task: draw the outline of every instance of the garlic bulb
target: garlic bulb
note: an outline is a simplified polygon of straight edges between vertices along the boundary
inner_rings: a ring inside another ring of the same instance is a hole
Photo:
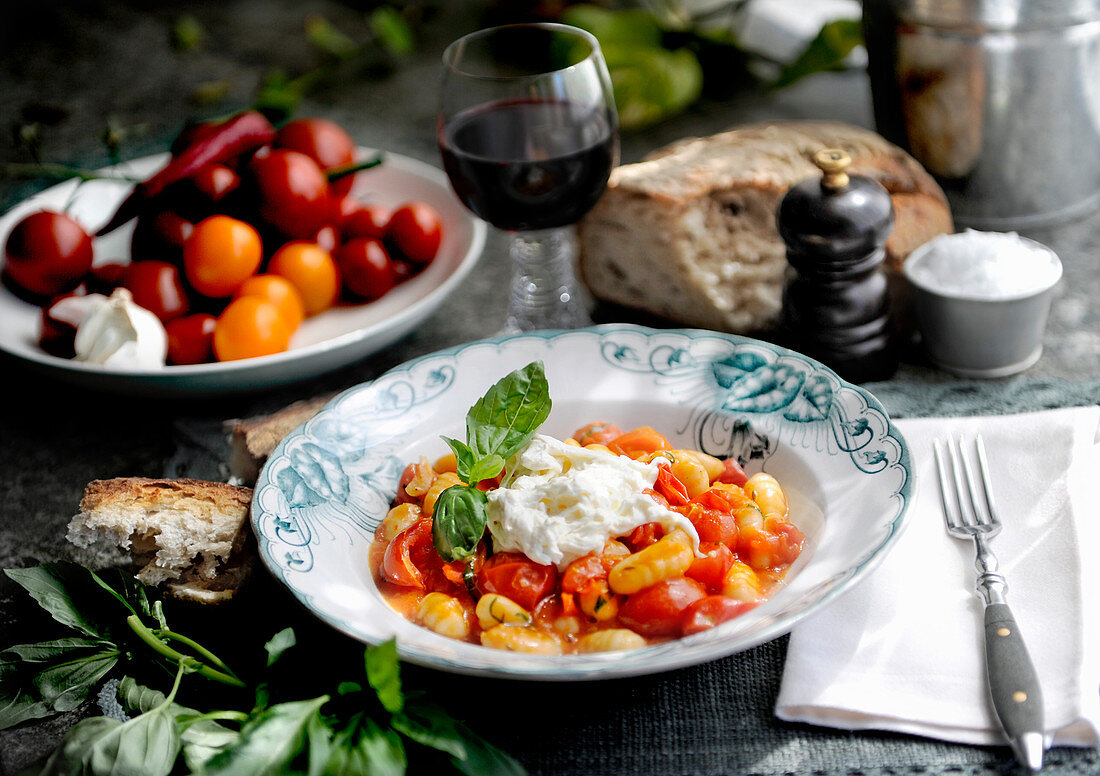
[[[167,353],[167,335],[164,327],[156,315],[134,303],[128,290],[119,287],[108,297],[100,295],[88,295],[97,298],[77,330],[75,341],[75,360],[100,365],[134,369],[146,369],[164,366]]]

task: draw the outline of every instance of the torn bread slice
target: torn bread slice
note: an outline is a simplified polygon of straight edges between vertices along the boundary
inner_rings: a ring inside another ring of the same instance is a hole
[[[152,586],[168,582],[170,591],[175,595],[206,601],[225,600],[240,585],[251,566],[251,533],[248,522],[252,492],[250,488],[194,479],[160,479],[130,477],[93,481],[86,486],[78,514],[70,521],[67,539],[78,547],[88,547],[106,537],[128,552],[139,569],[136,573],[137,580]]]

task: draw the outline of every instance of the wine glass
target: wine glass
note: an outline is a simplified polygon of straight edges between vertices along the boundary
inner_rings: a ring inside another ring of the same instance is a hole
[[[458,197],[476,216],[509,233],[513,276],[506,332],[582,327],[592,322],[574,275],[574,224],[597,202],[618,159],[618,124],[609,75],[597,40],[585,30],[554,23],[526,23],[483,29],[456,40],[444,52],[438,142],[445,170]]]

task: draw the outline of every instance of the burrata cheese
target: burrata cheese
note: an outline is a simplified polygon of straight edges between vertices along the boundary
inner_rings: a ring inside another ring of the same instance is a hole
[[[638,526],[652,522],[660,523],[667,532],[679,527],[687,533],[698,551],[698,534],[688,518],[658,503],[644,491],[654,485],[659,471],[658,464],[641,462],[606,452],[568,444],[546,435],[537,435],[508,461],[500,487],[488,492],[488,526],[495,551],[518,551],[537,563],[552,564],[561,570],[574,560],[594,551],[600,551],[608,539],[625,535]]]

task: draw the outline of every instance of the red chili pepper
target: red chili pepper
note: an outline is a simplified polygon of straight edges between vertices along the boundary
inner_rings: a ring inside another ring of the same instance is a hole
[[[139,214],[145,204],[154,198],[170,185],[188,177],[207,165],[227,161],[255,150],[272,141],[277,131],[264,115],[256,111],[245,111],[212,129],[171,159],[163,169],[135,187],[108,222],[98,230],[97,235],[109,233]]]

